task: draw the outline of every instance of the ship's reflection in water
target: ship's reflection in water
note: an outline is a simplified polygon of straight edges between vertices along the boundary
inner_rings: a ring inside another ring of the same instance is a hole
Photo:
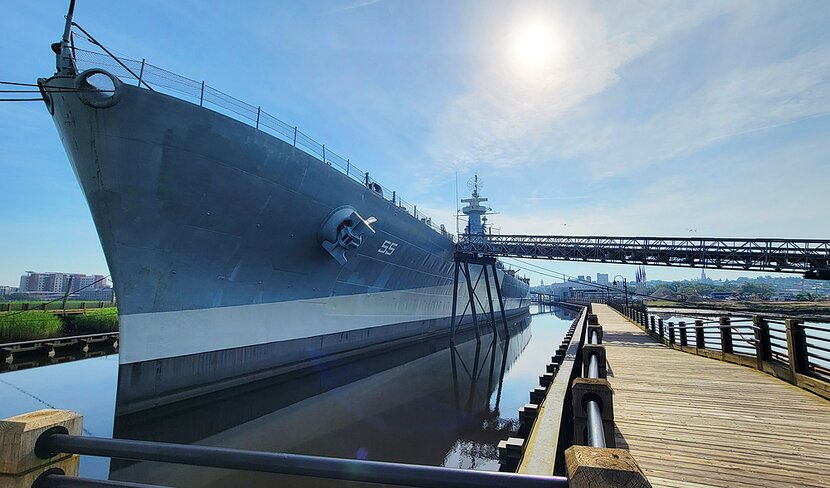
[[[199,399],[130,414],[130,405],[116,405],[114,437],[174,442],[257,450],[479,469],[498,470],[496,443],[518,431],[517,408],[527,402],[527,391],[536,385],[534,379],[544,371],[545,357],[517,368],[531,338],[530,315],[511,321],[509,342],[488,332],[477,342],[471,330],[459,335],[453,347],[446,335],[287,375]],[[178,486],[343,486],[341,482],[294,476],[285,476],[156,463],[112,460],[110,479]],[[542,348],[549,359],[551,348],[558,342],[573,317],[557,309],[560,318],[550,315],[537,316],[534,334],[544,336]],[[505,379],[515,367],[518,375],[526,377],[506,386]]]

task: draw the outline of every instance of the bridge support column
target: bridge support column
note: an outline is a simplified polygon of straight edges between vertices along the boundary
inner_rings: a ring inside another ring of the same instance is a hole
[[[35,453],[37,440],[45,431],[55,428],[74,435],[81,435],[82,427],[82,416],[74,412],[63,410],[45,409],[8,418],[0,421],[0,486],[11,488],[30,488],[37,477],[49,469],[71,476],[78,476],[79,456],[62,454],[46,460],[38,458]]]
[[[504,330],[505,338],[509,337],[509,330],[504,307],[504,300],[500,288],[495,257],[481,257],[457,252],[454,257],[454,277],[451,322],[451,343],[455,344],[455,334],[458,327],[462,324],[468,309],[470,310],[473,327],[477,339],[480,343],[479,318],[491,323],[492,333],[497,334],[495,313],[490,280],[491,272],[499,306],[499,311]],[[463,275],[467,291],[467,299],[460,314],[458,314],[459,302],[458,298],[459,274]],[[487,306],[485,306],[476,294],[477,286],[483,277],[485,285]],[[481,269],[475,279],[470,269],[470,264],[479,265]]]
[[[596,448],[584,446],[572,446],[565,451],[565,460],[570,488],[594,488],[598,487],[619,488],[650,488],[651,485],[629,451],[624,449],[602,448]]]

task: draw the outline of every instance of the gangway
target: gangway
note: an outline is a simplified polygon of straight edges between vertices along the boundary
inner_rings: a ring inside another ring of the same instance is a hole
[[[727,238],[572,236],[556,235],[501,235],[461,234],[458,239],[457,252],[482,256],[526,258],[646,265],[692,267],[803,274],[804,278],[830,280],[830,240],[805,239]]]

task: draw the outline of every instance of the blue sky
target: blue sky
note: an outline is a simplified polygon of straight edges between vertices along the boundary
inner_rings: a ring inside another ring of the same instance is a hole
[[[463,189],[475,170],[482,176],[491,205],[500,213],[490,220],[504,233],[774,237],[828,238],[827,193],[830,174],[830,10],[826,2],[537,2],[475,1],[467,2],[372,0],[285,2],[111,2],[78,0],[75,20],[114,51],[201,81],[257,106],[300,128],[367,171],[439,221],[453,228],[456,171]],[[39,103],[0,103],[0,229],[0,284],[15,284],[24,270],[106,273],[106,267],[88,210],[46,109]],[[49,44],[59,39],[67,1],[47,1],[7,5],[2,16],[3,81],[33,81],[54,71]],[[538,264],[571,274],[621,273],[633,278],[633,267],[550,262]],[[700,271],[649,267],[649,278],[697,277]],[[538,33],[535,44],[522,43],[528,32]],[[711,271],[713,277],[735,277],[736,273]]]

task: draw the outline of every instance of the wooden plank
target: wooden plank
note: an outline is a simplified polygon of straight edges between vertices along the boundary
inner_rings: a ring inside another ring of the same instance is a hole
[[[609,372],[608,379],[615,392],[614,406],[618,445],[627,446],[654,486],[698,487],[725,486],[763,487],[768,486],[830,486],[830,401],[755,369],[736,364],[720,361],[721,353],[712,354],[713,359],[668,348],[656,341],[626,319],[605,305],[594,304],[593,308],[603,329]],[[817,389],[828,385],[819,382]]]

